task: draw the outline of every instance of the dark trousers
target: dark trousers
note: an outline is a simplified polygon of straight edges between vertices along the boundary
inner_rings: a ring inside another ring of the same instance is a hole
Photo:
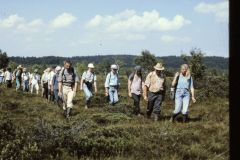
[[[132,97],[134,101],[134,109],[133,113],[137,115],[140,114],[140,101],[141,95],[137,95],[133,93],[132,92]]]
[[[150,116],[152,112],[159,115],[160,114],[162,101],[163,96],[161,92],[155,93],[149,92],[148,95],[148,102],[147,111],[147,115]]]
[[[6,80],[7,86],[8,88],[12,88],[12,81],[10,80]]]
[[[43,97],[47,99],[48,99],[48,83],[43,83]]]

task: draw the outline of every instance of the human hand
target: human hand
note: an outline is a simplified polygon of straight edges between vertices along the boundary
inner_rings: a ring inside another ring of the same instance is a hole
[[[129,91],[129,94],[128,94],[131,99],[132,95]]]
[[[58,92],[58,96],[61,97],[62,97],[62,92]]]
[[[144,100],[147,101],[148,101],[148,100],[147,96],[144,96]]]
[[[192,98],[193,103],[197,102],[196,101],[195,97],[192,97]]]

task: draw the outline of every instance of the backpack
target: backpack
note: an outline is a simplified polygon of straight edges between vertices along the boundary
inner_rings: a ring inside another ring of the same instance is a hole
[[[71,67],[70,70],[71,70],[72,78],[72,86],[75,82],[76,75],[73,67]],[[65,81],[66,81],[66,77],[64,73],[65,71],[65,67],[62,71],[62,78],[63,76]]]

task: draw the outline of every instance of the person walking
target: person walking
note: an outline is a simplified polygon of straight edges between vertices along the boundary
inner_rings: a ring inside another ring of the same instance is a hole
[[[60,65],[59,67],[58,65],[55,69],[55,73],[52,79],[52,89],[51,87],[53,94],[54,92],[53,96],[54,94],[54,102],[58,104],[59,99],[58,92],[59,91],[58,86],[58,82],[59,76],[61,69]]]
[[[94,71],[94,65],[91,63],[89,63],[88,66],[88,70],[83,73],[81,80],[80,86],[80,90],[83,90],[85,95],[86,102],[85,103],[85,109],[89,109],[88,108],[90,104],[91,99],[93,95],[93,86],[94,88],[94,92],[97,93],[97,85],[96,81],[97,79],[96,75]]]
[[[34,88],[36,90],[36,94],[39,94],[39,87],[40,75],[38,73],[38,69],[33,70],[35,71],[30,75],[30,82],[31,90],[31,94],[33,94]]]
[[[21,88],[22,80],[22,76],[23,68],[20,64],[17,68],[17,70],[13,73],[15,73],[14,76],[16,80],[16,91],[17,91]]]
[[[154,121],[158,121],[160,115],[162,102],[163,102],[166,90],[165,81],[166,81],[165,78],[164,69],[165,69],[162,64],[163,63],[157,63],[154,67],[154,71],[151,72],[147,75],[144,88],[144,99],[148,102],[147,109],[147,117],[150,118],[153,112]]]
[[[4,69],[1,69],[0,72],[0,85],[4,83]]]
[[[50,68],[50,71],[48,75],[48,101],[54,101],[54,96],[53,89],[52,80],[55,74],[55,67],[54,66]]]
[[[13,76],[11,72],[11,68],[7,68],[7,71],[6,71],[4,76],[5,78],[6,83],[8,88],[12,88],[12,78]]]
[[[131,73],[128,79],[128,93],[129,97],[131,97],[134,101],[134,109],[133,113],[138,116],[140,116],[140,103],[141,95],[143,90],[144,84],[142,76],[142,70],[141,66],[137,66],[136,65],[135,70],[132,74]]]
[[[72,102],[74,97],[75,97],[77,90],[77,85],[79,81],[78,77],[75,72],[73,66],[72,68],[72,63],[68,60],[66,61],[64,61],[64,66],[60,73],[58,80],[59,89],[58,94],[59,96],[63,98],[63,109],[67,119],[68,118],[69,118],[71,110],[73,107],[73,102]]]
[[[175,95],[175,108],[174,110],[171,118],[170,121],[174,122],[176,117],[181,113],[182,113],[184,120],[182,121],[188,121],[188,111],[190,100],[190,95],[193,102],[194,104],[196,101],[194,92],[193,79],[190,73],[189,66],[186,64],[182,64],[180,73],[178,72],[177,71],[172,82],[172,85],[171,90],[176,90]]]
[[[118,95],[119,93],[119,85],[120,85],[119,81],[119,77],[117,72],[118,70],[118,66],[114,64],[112,65],[111,66],[111,72],[107,74],[105,82],[105,95],[108,96],[109,96],[109,100],[110,100],[109,104],[113,106],[114,105],[119,101]]]
[[[48,68],[44,70],[44,72],[41,77],[41,81],[42,93],[42,97],[46,98],[47,100],[48,98],[48,75],[50,71],[50,68]]]
[[[28,92],[29,90],[30,78],[30,74],[27,70],[27,68],[23,68],[23,72],[21,76],[22,80],[23,91]]]

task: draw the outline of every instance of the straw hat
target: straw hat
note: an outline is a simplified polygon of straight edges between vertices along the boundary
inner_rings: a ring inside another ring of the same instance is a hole
[[[111,69],[118,69],[118,66],[116,64],[112,64],[114,65],[111,65]]]
[[[94,65],[91,63],[89,63],[88,66],[88,68],[94,68]]]
[[[20,65],[16,68],[19,69],[23,69],[22,65]]]
[[[164,68],[162,63],[157,63],[154,67],[154,69],[159,70],[164,70],[166,68]]]

